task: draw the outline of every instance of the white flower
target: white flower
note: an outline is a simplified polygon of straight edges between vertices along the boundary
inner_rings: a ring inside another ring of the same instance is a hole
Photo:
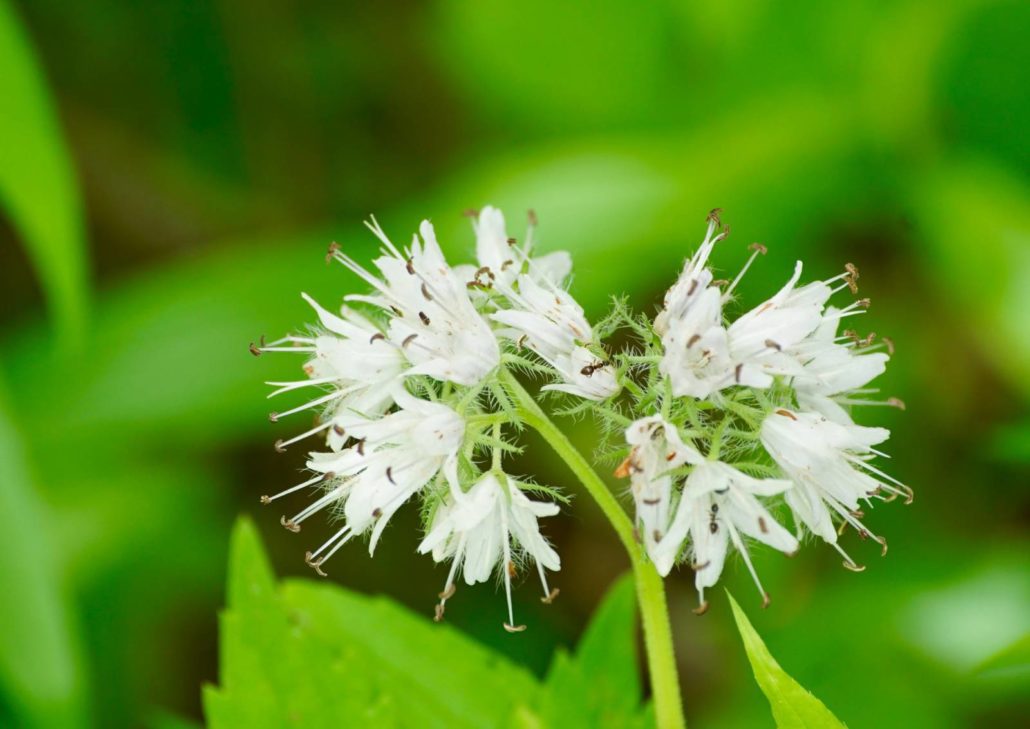
[[[365,301],[392,313],[388,334],[389,339],[400,347],[413,366],[405,374],[420,374],[463,385],[475,385],[500,363],[499,347],[489,325],[476,310],[468,295],[467,286],[448,265],[438,245],[432,225],[424,220],[420,227],[421,239],[414,237],[410,248],[401,253],[388,239],[376,222],[369,226],[386,247],[384,254],[374,263],[384,277],[381,281],[335,247],[330,254],[372,286],[378,293],[371,295],[349,295],[346,300]]]
[[[552,366],[562,378],[563,382],[544,386],[544,390],[559,390],[591,400],[601,400],[613,395],[619,388],[610,364],[590,352],[585,345],[593,340],[593,332],[579,305],[568,292],[547,281],[539,280],[527,273],[517,278],[517,290],[510,288],[502,291],[514,307],[494,312],[491,318],[507,327],[499,333],[529,348]]]
[[[835,336],[843,311],[828,306],[817,329],[791,352],[802,364],[802,371],[793,381],[799,405],[804,409],[814,411],[836,422],[847,424],[852,420],[835,396],[847,396],[862,388],[885,371],[889,354],[865,349],[872,340],[859,342],[857,336],[850,332],[840,339]],[[844,404],[864,402],[844,399]],[[841,339],[848,343],[841,344]]]
[[[815,282],[796,288],[802,272],[802,261],[797,261],[792,277],[774,296],[737,318],[728,328],[729,357],[740,367],[738,381],[752,387],[766,388],[771,384],[773,374],[790,374],[793,370],[794,361],[782,355],[783,350],[793,347],[816,329],[822,318],[822,310],[833,290],[824,282]]]
[[[354,445],[339,452],[311,453],[307,466],[320,475],[313,482],[323,481],[329,485],[321,497],[291,518],[283,517],[282,522],[289,530],[298,531],[302,522],[327,507],[332,507],[344,517],[345,524],[316,551],[308,555],[308,562],[317,569],[350,539],[371,529],[369,552],[373,553],[377,543],[391,516],[410,498],[442,472],[450,482],[456,483],[457,455],[463,441],[466,423],[447,405],[421,400],[399,390],[394,396],[399,409],[380,418],[372,419],[353,414],[342,419],[346,435],[355,441]],[[313,483],[309,481],[266,500],[267,502]]]
[[[469,274],[470,280],[485,284],[489,282],[501,288],[510,287],[526,267],[534,277],[557,286],[570,274],[572,264],[570,255],[564,251],[558,251],[536,258],[531,258],[535,217],[531,214],[526,240],[521,248],[515,238],[508,236],[503,212],[494,207],[486,205],[472,223],[476,236],[476,257],[480,268],[476,271],[471,267],[462,267],[462,273]]]
[[[692,447],[683,443],[675,426],[655,415],[634,421],[625,431],[626,440],[632,447],[630,455],[616,473],[619,477],[630,476],[636,511],[636,519],[646,551],[660,574],[665,577],[671,570],[679,551],[664,548],[669,542],[665,539],[674,511],[673,477],[669,472],[687,463],[696,464],[703,462],[703,457]]]
[[[719,210],[715,209],[708,215],[708,226],[705,237],[698,249],[690,259],[684,263],[684,267],[677,280],[665,295],[663,310],[655,317],[654,328],[659,335],[664,336],[668,330],[671,321],[683,319],[695,302],[712,283],[713,277],[711,270],[707,268],[707,261],[716,243],[726,238],[726,231],[716,232],[722,227],[718,216]]]
[[[730,356],[727,332],[722,325],[721,292],[712,286],[691,297],[690,303],[679,316],[671,316],[666,319],[666,331],[662,338],[664,353],[659,365],[660,372],[670,378],[673,395],[703,399],[736,381],[740,384],[748,384],[740,378],[741,370],[735,368]]]
[[[510,632],[524,631],[525,626],[515,624],[511,596],[511,582],[516,570],[513,550],[522,550],[536,562],[546,601],[552,600],[558,592],[549,590],[544,570],[560,570],[560,558],[540,533],[537,519],[558,514],[557,504],[532,501],[509,478],[504,486],[493,472],[481,477],[466,494],[453,487],[437,510],[428,533],[417,550],[421,553],[431,552],[436,562],[453,560],[436,614],[436,619],[441,621],[446,600],[455,592],[455,574],[460,569],[467,585],[487,581],[499,565],[503,576],[509,619],[503,626]]]
[[[383,333],[370,321],[345,306],[339,316],[327,311],[306,294],[301,295],[315,310],[326,332],[308,337],[290,336],[269,344],[251,345],[251,350],[256,356],[266,352],[293,352],[313,355],[303,367],[308,380],[265,383],[277,387],[268,398],[310,386],[329,389],[324,395],[285,411],[270,413],[269,418],[274,422],[291,415],[317,408],[322,408],[320,421],[314,428],[287,440],[277,441],[276,448],[281,451],[287,446],[311,435],[328,430],[328,443],[336,451],[343,443],[334,429],[337,416],[349,412],[379,415],[392,404],[392,396],[405,365],[404,358],[395,346],[385,340]]]
[[[790,493],[791,481],[777,479],[756,479],[720,461],[704,461],[694,466],[687,480],[673,523],[659,547],[663,560],[674,560],[682,548],[683,543],[689,533],[695,573],[695,585],[699,595],[700,607],[695,611],[702,614],[707,608],[703,590],[715,585],[721,575],[730,542],[741,555],[766,605],[769,599],[756,573],[741,534],[753,538],[787,554],[793,554],[798,548],[798,541],[773,518],[756,497],[768,497],[784,492]]]
[[[870,532],[859,520],[862,515],[859,502],[876,497],[889,501],[900,494],[911,500],[912,491],[868,462],[878,453],[873,447],[889,438],[889,430],[834,422],[819,414],[778,409],[766,417],[761,426],[761,440],[765,448],[795,485],[784,495],[797,521],[837,549],[845,559],[845,566],[856,571],[862,569],[839,547],[833,521],[835,516],[856,529],[861,536],[873,538],[886,548],[886,540]]]

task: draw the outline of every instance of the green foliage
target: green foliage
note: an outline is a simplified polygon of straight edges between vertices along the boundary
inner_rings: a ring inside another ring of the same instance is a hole
[[[1009,669],[1025,669],[1030,668],[1030,633],[1028,633],[991,656],[980,664],[977,670],[981,672]]]
[[[221,685],[204,689],[205,712],[211,729],[275,726],[329,727],[355,725],[414,727],[644,727],[649,725],[649,708],[642,708],[635,638],[635,599],[631,580],[625,577],[614,586],[596,614],[574,654],[559,652],[543,684],[501,655],[483,647],[447,625],[436,625],[384,598],[370,598],[329,585],[297,580],[277,585],[252,523],[241,519],[233,533],[228,588],[228,607],[221,617]]]
[[[3,100],[3,111],[0,115],[0,205],[5,207],[22,238],[47,294],[53,315],[68,343],[81,338],[87,298],[87,264],[80,200],[71,163],[57,120],[50,94],[27,37],[15,11],[7,0],[0,0],[0,96]]]
[[[779,666],[733,597],[727,592],[737,626],[756,680],[769,702],[778,729],[832,729],[844,726],[823,703],[799,684]]]
[[[0,684],[16,702],[14,709],[18,718],[18,727],[74,727],[84,725],[84,680],[80,663],[78,640],[67,610],[53,553],[45,532],[39,528],[44,523],[43,506],[39,502],[26,457],[25,448],[8,413],[4,393],[0,389],[0,511],[5,517],[5,526],[0,531],[0,573],[8,587],[0,605]]]
[[[589,624],[574,654],[559,650],[546,678],[540,706],[540,717],[544,726],[554,727],[613,728],[645,727],[650,725],[650,707],[641,708],[641,693],[635,636],[636,601],[632,578],[627,574],[611,588]]]

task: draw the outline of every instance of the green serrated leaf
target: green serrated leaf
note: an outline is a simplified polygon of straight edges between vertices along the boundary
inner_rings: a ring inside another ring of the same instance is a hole
[[[636,642],[636,602],[632,576],[626,574],[615,583],[592,618],[574,654],[561,651],[557,653],[550,669],[541,699],[539,715],[544,727],[617,727],[646,726],[648,715],[641,705],[641,691]]]
[[[733,597],[727,592],[737,626],[742,638],[747,655],[757,682],[770,704],[778,729],[837,729],[845,726],[823,703],[785,672],[775,660]]]
[[[329,585],[297,580],[277,587],[253,526],[243,519],[234,530],[229,582],[229,609],[222,617],[220,686],[204,689],[205,712],[212,729],[246,726],[320,727],[357,726],[450,727],[507,727],[517,706],[534,701],[539,687],[532,675],[445,625],[436,625],[383,598],[369,598]]]
[[[0,94],[4,107],[0,117],[0,201],[20,235],[41,280],[53,315],[66,341],[72,342],[81,337],[87,298],[87,267],[80,199],[71,162],[61,134],[45,80],[32,51],[31,44],[16,13],[7,0],[0,0]]]
[[[6,399],[0,391],[0,511],[7,521],[0,531],[0,574],[9,587],[0,603],[0,686],[5,694],[2,702],[11,706],[19,720],[18,727],[72,727],[85,725],[83,683],[77,638],[63,598],[58,572],[46,538],[48,526],[33,486],[22,443],[6,409]]]

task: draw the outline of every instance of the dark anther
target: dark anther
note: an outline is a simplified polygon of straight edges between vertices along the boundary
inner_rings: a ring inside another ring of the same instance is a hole
[[[517,242],[515,238],[513,237],[509,237],[505,240],[509,246],[515,246]]]
[[[403,313],[398,307],[391,305],[390,307],[392,312],[398,317],[403,317]]]
[[[692,347],[697,341],[701,339],[701,335],[696,333],[691,336],[686,345],[688,349]]]
[[[372,513],[372,517],[377,519],[381,517],[383,513],[381,508],[375,508]]]
[[[418,335],[414,333],[407,336],[402,342],[402,347],[407,347]]]
[[[787,417],[793,420],[797,421],[797,417],[791,412],[787,410],[781,408],[776,410],[775,413],[782,416]]]
[[[512,259],[507,259],[501,263],[501,268],[502,272],[506,270],[515,263]]]
[[[513,626],[506,622],[503,625],[505,630],[510,633],[517,633],[525,631],[527,626],[525,625],[517,625]]]
[[[391,484],[397,485],[392,475],[392,466],[388,466],[386,469],[386,475]]]
[[[718,504],[712,503],[714,504],[711,504],[710,510],[713,515],[718,513],[719,509],[719,508]]]
[[[286,450],[283,439],[275,440],[274,446],[275,450],[280,453],[285,453]]]
[[[516,344],[516,349],[521,350],[524,344],[528,337],[528,335],[524,334],[517,339]]]
[[[279,414],[276,412],[270,412],[268,416],[269,420],[272,422],[277,422],[279,418]]]
[[[764,517],[758,517],[758,525],[761,533],[766,534],[768,533],[768,527]]]
[[[703,615],[708,611],[709,607],[709,603],[706,601],[700,605],[696,608],[691,611],[695,614],[699,616]]]
[[[345,435],[345,430],[340,424],[335,424],[332,429],[336,435],[341,437]]]
[[[713,208],[708,214],[706,218],[706,222],[713,222],[720,225],[720,213],[722,212],[722,208]]]
[[[676,453],[675,452],[671,452],[666,455],[666,459],[668,463],[669,462],[673,461],[676,457]]]
[[[440,600],[446,600],[451,598],[455,594],[456,590],[456,585],[452,582],[445,587],[444,591],[439,593],[438,596]]]
[[[735,368],[735,381],[739,384],[741,381],[741,374],[743,366],[743,363],[738,363]]]
[[[697,279],[692,279],[691,285],[688,291],[688,296],[692,296],[699,283]]]
[[[378,340],[386,340],[385,333],[377,332],[370,337],[369,344],[371,344]]]
[[[881,536],[874,539],[881,545],[881,556],[884,557],[886,556],[888,551],[887,539]]]
[[[653,499],[643,499],[643,503],[647,505],[656,505],[660,503],[661,503],[661,498],[657,498]]]
[[[759,242],[754,242],[749,246],[749,250],[758,252],[763,255],[766,255],[768,251],[767,247],[763,244]]]
[[[261,355],[262,351],[260,347],[254,343],[252,341],[249,345],[249,350],[252,355],[256,357]]]
[[[281,525],[288,530],[295,533],[299,532],[301,530],[301,526],[295,522],[288,518],[283,515],[280,521]]]
[[[710,533],[715,535],[718,531],[718,523],[714,521],[713,520],[710,524]]]
[[[323,474],[322,482],[327,482],[331,480],[336,476],[335,472],[330,471]]]
[[[690,566],[691,569],[696,572],[706,568],[710,565],[710,560],[703,563],[692,562]]]
[[[340,245],[336,242],[332,242],[328,247],[326,257],[326,263],[329,264],[333,259],[340,249]]]
[[[764,343],[766,347],[774,349],[778,351],[782,351],[782,346],[778,343],[771,339],[766,339]]]
[[[315,559],[311,551],[305,552],[305,560],[306,564],[314,569],[316,573],[326,578],[327,574],[320,568],[323,561],[323,558]]]
[[[514,562],[509,560],[507,563],[506,567],[508,575],[511,579],[515,579],[517,575],[517,571]]]
[[[363,438],[357,441],[356,448],[358,454],[362,456],[364,455],[364,449],[365,439]]]
[[[613,472],[614,477],[619,478],[625,478],[630,476],[633,463],[633,454],[631,453]]]
[[[479,217],[479,209],[470,208],[463,211],[462,215],[466,217],[477,218]]]
[[[548,605],[552,604],[561,592],[558,588],[553,588],[547,596],[541,598],[541,602]]]
[[[413,259],[410,257],[406,259],[405,264],[406,271],[411,275],[415,275],[415,271],[413,263]]]
[[[420,319],[425,326],[429,326],[431,322],[428,316],[423,312],[419,310],[418,315]]]
[[[445,608],[443,604],[438,603],[435,607],[434,617],[433,620],[438,623],[443,621],[444,618]]]

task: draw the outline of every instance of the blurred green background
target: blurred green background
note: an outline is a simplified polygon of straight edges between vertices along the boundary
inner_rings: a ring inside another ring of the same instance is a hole
[[[217,678],[216,612],[221,605],[229,527],[237,513],[253,513],[280,574],[309,574],[302,557],[329,526],[287,534],[257,497],[297,481],[300,457],[276,454],[270,444],[287,431],[268,423],[265,381],[299,375],[297,360],[249,357],[248,341],[293,330],[312,318],[298,291],[332,302],[356,281],[321,261],[327,242],[337,239],[360,260],[375,248],[359,222],[372,213],[401,241],[430,216],[453,257],[469,255],[473,237],[461,210],[494,202],[519,235],[527,207],[540,214],[542,248],[572,250],[576,265],[572,291],[596,318],[612,293],[627,292],[638,309],[651,310],[701,236],[708,209],[721,206],[734,234],[716,253],[714,265],[733,273],[755,239],[771,249],[744,281],[744,303],[755,303],[785,280],[797,256],[805,259],[809,278],[825,278],[853,260],[874,306],[859,327],[893,337],[898,351],[880,386],[907,401],[908,411],[864,411],[859,418],[892,428],[890,471],[916,487],[916,504],[878,507],[869,520],[892,546],[882,561],[876,544],[845,543],[870,568],[860,576],[843,570],[833,551],[813,545],[791,561],[763,551],[755,559],[774,601],[764,613],[739,560],[724,577],[783,666],[852,727],[1015,726],[1030,713],[1030,668],[990,666],[990,658],[1030,630],[1030,43],[1030,5],[1023,2],[886,2],[557,3],[537,1],[354,3],[0,0],[0,545],[0,726],[178,726],[201,721],[199,686]],[[546,525],[563,558],[560,601],[541,607],[531,586],[517,593],[517,612],[532,629],[516,637],[499,630],[501,599],[490,584],[463,591],[448,609],[449,622],[540,672],[557,645],[572,643],[604,590],[628,566],[612,532],[541,443],[518,466],[577,495],[572,507]],[[668,579],[687,713],[693,726],[771,726],[768,707],[753,681],[724,597],[699,619],[689,572]],[[331,579],[361,591],[386,593],[429,617],[445,572],[415,554],[417,518],[402,510],[372,563],[357,545],[334,559]],[[571,424],[585,449],[592,447],[590,423]]]

